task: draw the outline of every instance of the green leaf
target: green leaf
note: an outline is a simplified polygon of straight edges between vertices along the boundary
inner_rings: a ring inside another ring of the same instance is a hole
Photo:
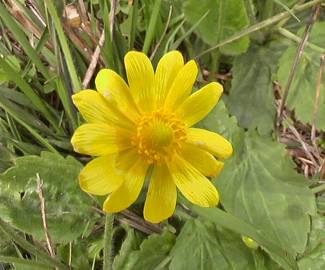
[[[236,216],[248,222],[254,226],[268,239],[276,243],[279,247],[287,252],[289,256],[294,257],[305,250],[307,240],[307,236],[310,230],[310,219],[309,214],[315,214],[316,208],[314,196],[307,186],[306,179],[295,171],[293,161],[288,158],[284,146],[278,143],[274,142],[269,138],[260,137],[253,133],[247,133],[242,136],[241,144],[234,148],[236,153],[226,164],[224,169],[216,183],[221,195],[221,201],[226,210]],[[279,262],[278,257],[271,253],[270,255]]]
[[[215,45],[240,31],[249,25],[249,20],[246,12],[245,5],[243,0],[209,0],[198,2],[194,0],[188,0],[184,6],[184,10],[185,16],[188,22],[193,25],[208,11],[210,12],[196,29],[196,32],[203,41],[210,45]],[[244,37],[236,41],[231,43],[219,49],[223,54],[232,55],[240,54],[246,51],[249,45],[249,37]]]
[[[88,220],[96,221],[90,210],[91,202],[90,198],[80,189],[78,182],[78,174],[82,167],[78,161],[71,157],[64,158],[55,154],[44,152],[39,156],[26,156],[15,159],[15,165],[0,176],[0,216],[8,221],[16,227],[21,230],[32,235],[38,239],[44,239],[44,234],[39,205],[40,205],[37,190],[37,174],[43,182],[43,191],[46,204],[46,215],[50,234],[55,242],[61,242],[66,243],[75,239],[83,233]]]
[[[320,63],[320,57],[321,55],[308,48],[306,48],[298,65],[296,73],[288,94],[287,105],[289,109],[294,110],[297,118],[304,123],[312,123],[317,81],[319,73]],[[279,61],[278,78],[283,90],[286,86],[290,70],[296,54],[297,46],[292,46],[285,51]],[[325,42],[324,27],[325,29],[325,22],[317,22],[313,27],[309,41],[314,44],[322,47]],[[323,130],[325,129],[325,88],[323,83],[320,93],[318,118],[317,116],[316,127]],[[301,36],[304,30],[302,27],[297,34]],[[325,73],[324,71],[323,78],[325,77]]]
[[[253,269],[254,264],[252,255],[250,251],[241,240],[240,236],[229,231],[225,230],[217,230],[216,226],[211,223],[204,223],[197,219],[187,221],[176,240],[176,243],[170,254],[172,258],[169,269],[172,270],[189,269],[216,269],[220,270],[237,269]]]
[[[131,227],[126,227],[126,236],[119,251],[119,253],[114,259],[113,265],[113,269],[119,270],[124,270],[125,268],[128,264],[130,258],[129,254],[133,251],[137,250],[139,247],[140,241],[138,236],[134,230],[135,229],[129,228]]]
[[[167,231],[160,235],[152,235],[147,238],[149,239],[144,240],[141,245],[139,250],[134,251],[130,253],[124,265],[119,265],[122,267],[116,270],[143,270],[162,269],[166,268],[159,268],[164,266],[164,263],[166,259],[168,264],[168,255],[175,242],[175,236]]]
[[[2,262],[11,263],[15,265],[15,269],[20,270],[34,270],[32,269],[50,270],[54,268],[43,263],[40,263],[35,261],[24,259],[14,257],[4,256],[0,256],[0,262]]]
[[[197,126],[200,128],[206,129],[213,132],[220,133],[226,138],[232,140],[235,135],[241,130],[239,129],[236,117],[232,116],[230,116],[228,111],[223,100],[220,100],[216,106],[214,108],[203,120],[199,122]]]
[[[325,268],[325,259],[324,255],[325,251],[325,247],[324,243],[325,239],[325,216],[317,216],[312,218],[312,228],[309,239],[307,248],[305,252],[304,257],[300,259],[298,263],[301,270],[307,270],[311,269],[316,270],[320,270]]]
[[[279,56],[282,50],[278,48],[259,47],[254,45],[244,54],[236,58],[232,70],[233,78],[229,96],[227,103],[230,113],[236,116],[240,125],[245,128],[251,128],[255,130],[256,126],[261,134],[267,134],[272,130],[274,123],[274,119],[276,112],[274,102],[274,98],[272,80],[272,75]]]

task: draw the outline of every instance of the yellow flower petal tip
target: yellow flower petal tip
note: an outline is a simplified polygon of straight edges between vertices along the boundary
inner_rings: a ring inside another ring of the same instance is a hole
[[[97,91],[86,89],[72,96],[73,101],[86,122],[77,129],[71,139],[71,144],[76,152],[96,157],[86,165],[80,174],[79,181],[81,189],[93,195],[109,195],[103,205],[104,211],[111,213],[122,211],[132,205],[137,199],[141,191],[150,167],[150,176],[148,190],[144,206],[144,218],[153,223],[158,223],[172,216],[176,208],[178,190],[191,202],[203,207],[215,207],[219,202],[219,193],[208,177],[215,177],[219,175],[224,165],[224,160],[230,157],[233,151],[231,144],[220,135],[206,130],[191,127],[202,119],[213,109],[224,91],[222,85],[216,82],[211,82],[194,93],[191,92],[198,73],[198,65],[193,59],[186,63],[180,51],[170,51],[162,57],[155,70],[147,56],[143,52],[131,51],[125,55],[124,60],[127,78],[127,82],[113,70],[107,69],[100,70],[95,79]]]

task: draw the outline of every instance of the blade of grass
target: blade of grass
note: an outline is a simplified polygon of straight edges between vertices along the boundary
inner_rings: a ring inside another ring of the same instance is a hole
[[[134,44],[136,33],[137,22],[138,14],[138,0],[134,0],[133,3],[131,10],[130,19],[131,17],[131,25],[129,35],[129,50],[131,50],[134,48]]]
[[[209,14],[210,10],[208,10],[208,11],[204,13],[202,17],[192,26],[189,30],[175,41],[171,47],[171,50],[174,50],[178,48],[185,38],[191,34],[200,24],[206,17]]]
[[[6,95],[3,95],[3,90],[7,90],[4,88],[0,87],[0,102],[4,104],[12,111],[23,121],[29,124],[30,126],[35,128],[41,132],[48,135],[57,135],[46,125],[37,117],[35,117],[35,114],[31,113],[30,110],[26,110],[26,106],[25,108],[24,105],[19,106],[18,104],[19,104],[14,98],[15,96],[10,97],[12,98],[7,98]],[[6,89],[13,91],[11,92],[16,92],[11,89]]]
[[[46,44],[48,37],[48,30],[49,29],[45,28],[35,48],[35,52],[38,54],[42,49],[45,44]],[[23,72],[22,73],[22,78],[25,77],[32,65],[33,61],[30,59],[29,59],[25,67]],[[48,80],[49,80],[49,78],[45,78]]]
[[[300,19],[290,10],[291,9],[279,0],[273,0],[274,2],[282,7],[287,11],[289,12],[291,16],[299,22],[300,22]]]
[[[281,28],[281,26],[278,30],[280,34],[291,40],[296,41],[294,42],[300,43],[302,41],[301,37],[300,37],[296,35],[284,28]],[[322,54],[325,50],[325,49],[322,48],[312,43],[308,42],[307,41],[306,46],[307,46],[314,51]]]
[[[179,24],[175,26],[174,30],[168,35],[168,38],[165,45],[164,50],[164,54],[168,52],[170,44],[172,43],[176,35],[181,28],[185,22],[185,20],[182,20]]]
[[[17,233],[9,224],[5,222],[0,218],[0,229],[3,234],[8,238],[13,241],[22,248],[34,255],[38,257],[41,260],[54,267],[58,267],[58,269],[67,270],[69,270],[69,268],[56,259],[50,256],[44,251],[37,247],[33,245],[23,238],[17,234]]]
[[[72,83],[74,92],[78,92],[81,88],[81,84],[76,70],[68,43],[59,17],[53,1],[48,0],[44,0],[47,6],[48,11],[53,21],[62,49],[63,52],[66,59],[67,66],[68,68]]]
[[[9,29],[30,59],[35,65],[47,80],[48,79],[50,78],[50,75],[47,68],[45,66],[41,61],[33,47],[30,44],[28,40],[25,35],[25,34],[17,23],[12,17],[12,16],[8,11],[5,6],[1,3],[0,4],[0,10],[1,18]]]
[[[162,42],[165,37],[168,30],[172,14],[172,5],[170,5],[169,10],[169,12],[166,24],[163,32],[161,36],[155,46],[150,56],[150,60],[152,61]]]
[[[148,54],[151,44],[156,32],[156,26],[159,16],[160,9],[162,0],[155,0],[152,12],[149,23],[144,42],[143,48],[143,52],[146,54]]]
[[[45,270],[53,270],[53,267],[47,265],[43,263],[40,263],[35,261],[24,259],[14,257],[4,256],[0,256],[0,262],[13,264],[17,264],[21,265],[25,267],[36,269]]]
[[[102,12],[103,16],[104,28],[104,32],[105,40],[102,51],[104,57],[105,63],[108,67],[114,70],[120,74],[121,74],[119,69],[118,68],[117,60],[117,56],[115,53],[113,43],[112,36],[110,32],[110,22],[109,13],[110,15],[109,9],[109,5],[108,0],[103,0],[101,1],[100,2],[100,8]]]
[[[26,81],[22,79],[18,74],[18,77],[15,71],[4,59],[0,57],[0,65],[4,71],[11,81],[13,81],[35,106],[51,124],[58,132],[59,130],[57,124],[57,120],[49,110],[44,100],[38,96]]]
[[[57,84],[56,91],[58,94],[63,106],[66,113],[72,125],[73,129],[76,129],[78,125],[77,124],[75,112],[72,106],[71,100],[70,96],[66,90],[62,81],[59,77],[57,80],[56,86]]]
[[[6,112],[6,117],[9,129],[10,129],[11,133],[13,136],[13,138],[19,141],[21,141],[21,137],[15,124],[10,115]]]
[[[5,104],[0,101],[0,107],[4,109],[10,116],[22,126],[27,129],[34,138],[38,141],[46,148],[50,151],[56,154],[60,155],[60,154],[52,145],[48,143],[46,139],[45,139],[40,135],[30,126],[17,115],[15,111],[11,110],[11,108],[7,105],[9,104]]]

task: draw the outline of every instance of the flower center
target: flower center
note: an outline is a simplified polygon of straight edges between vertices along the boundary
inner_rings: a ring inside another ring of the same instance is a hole
[[[186,128],[185,123],[178,119],[176,115],[163,109],[158,109],[158,110],[148,113],[142,115],[137,124],[135,135],[132,141],[133,144],[136,148],[140,156],[145,159],[149,163],[161,163],[168,159],[172,158],[173,155],[181,150],[182,143],[186,138]]]

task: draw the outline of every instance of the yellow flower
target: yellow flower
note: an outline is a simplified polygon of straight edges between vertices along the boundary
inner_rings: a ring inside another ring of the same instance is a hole
[[[150,179],[144,209],[144,218],[150,222],[157,223],[171,216],[175,209],[177,197],[177,188],[192,203],[205,207],[211,207],[218,204],[219,198],[217,190],[207,177],[218,175],[223,167],[223,160],[228,158],[232,153],[232,146],[224,137],[212,132],[192,127],[209,113],[219,100],[223,90],[219,83],[212,82],[193,94],[190,94],[198,72],[197,64],[192,60],[185,64],[181,52],[173,51],[165,54],[159,62],[155,73],[148,57],[141,52],[131,51],[124,58],[128,84],[116,73],[109,69],[102,69],[98,74],[95,81],[97,90],[83,90],[73,96],[73,101],[87,122],[76,130],[71,141],[75,151],[97,157],[84,167],[80,174],[80,185],[83,190],[94,195],[109,195],[103,207],[106,212],[119,212],[129,207],[138,197],[146,179]]]

